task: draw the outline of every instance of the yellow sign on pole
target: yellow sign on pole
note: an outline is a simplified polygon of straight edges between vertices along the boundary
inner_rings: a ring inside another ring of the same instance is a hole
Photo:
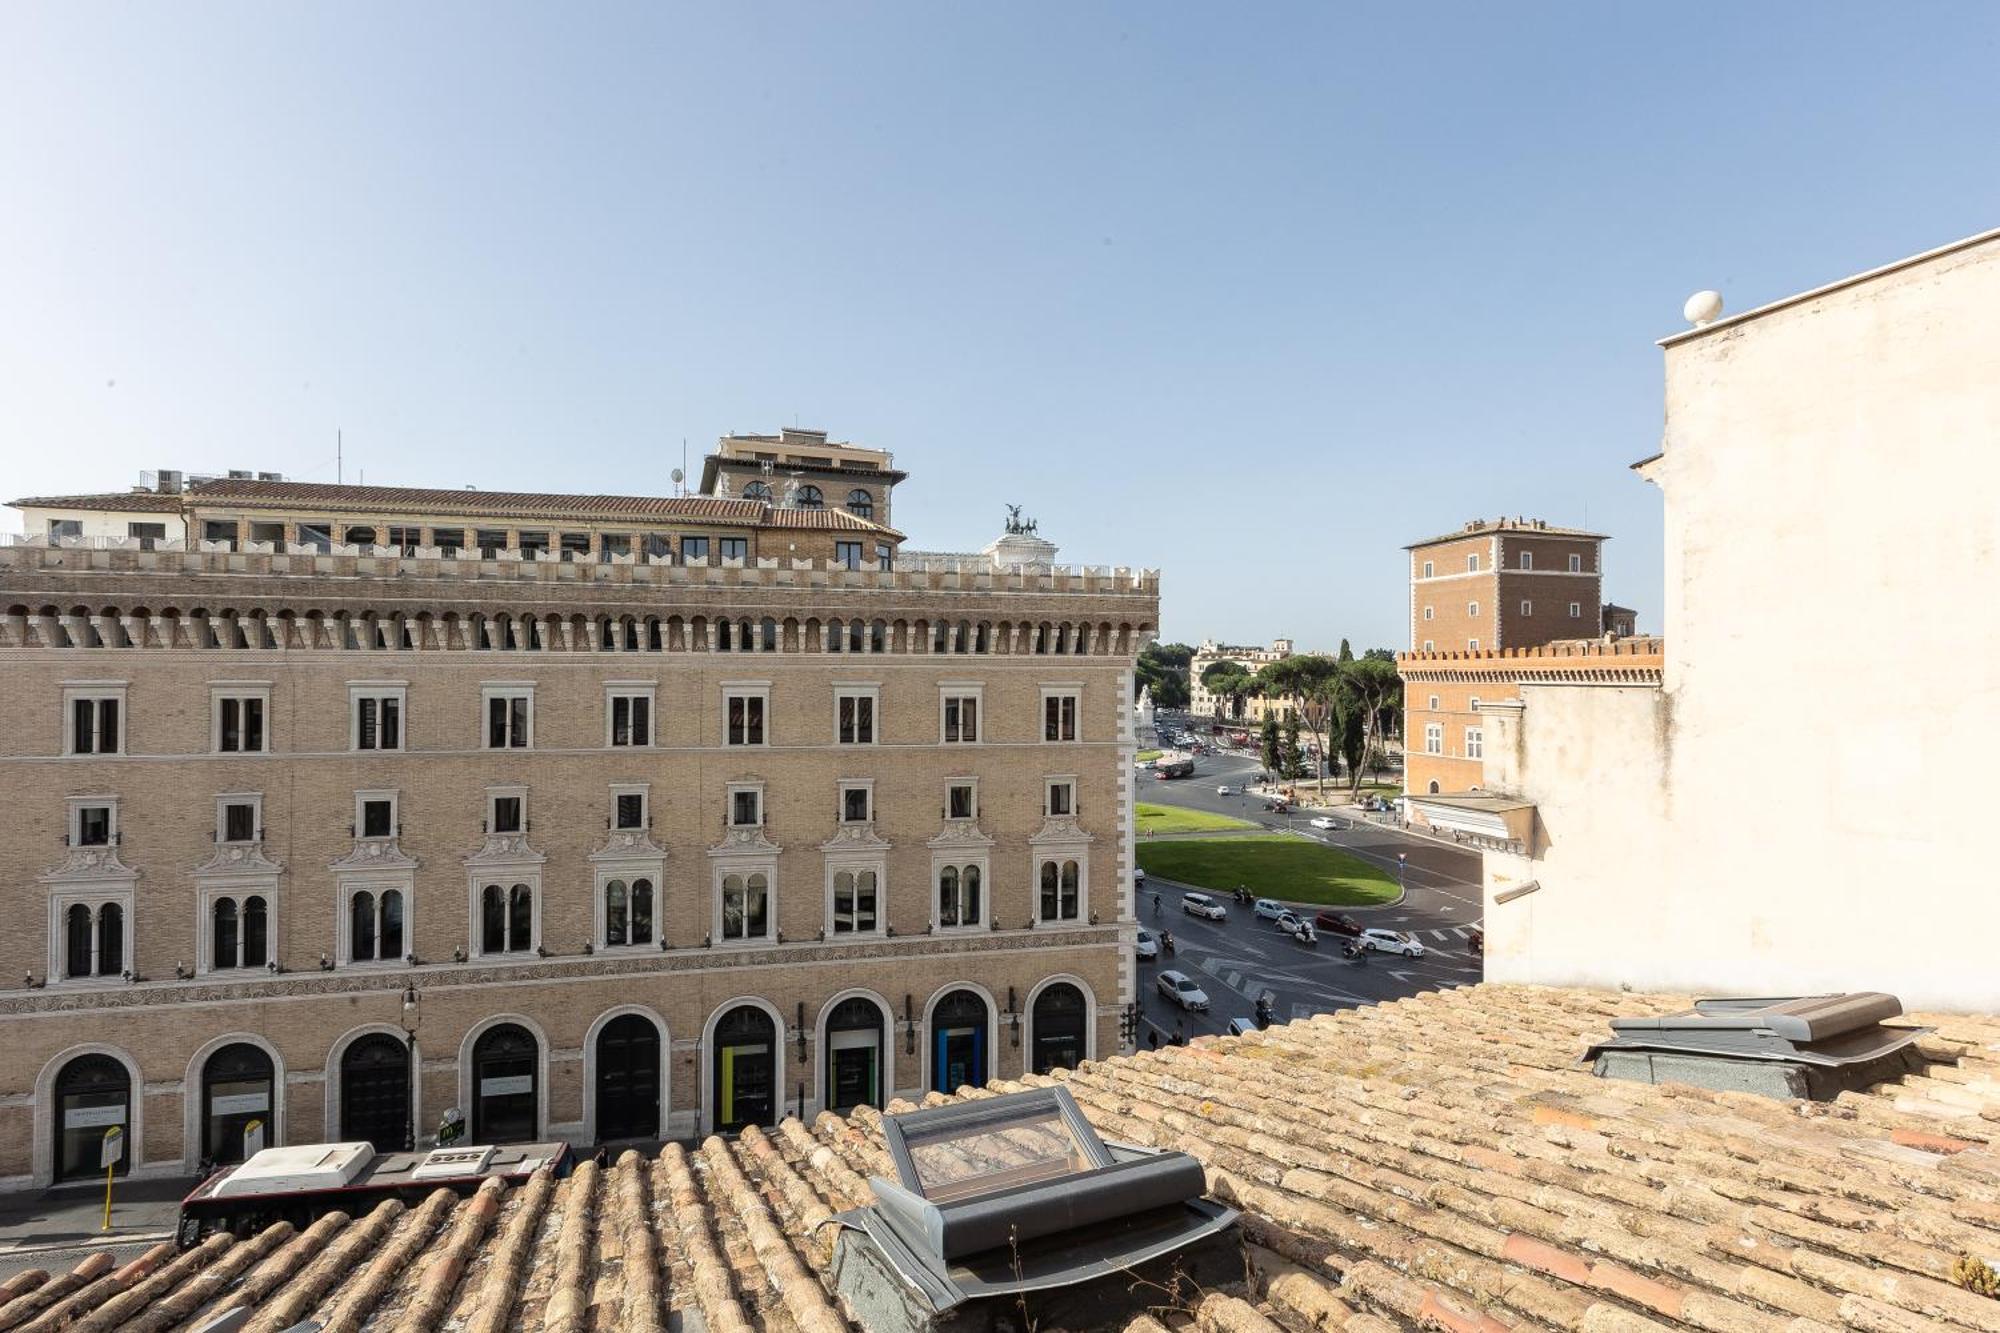
[[[108,1231],[111,1227],[112,1195],[116,1166],[122,1154],[123,1142],[123,1128],[114,1124],[104,1131],[101,1146],[100,1163],[106,1171],[107,1178],[105,1202],[102,1230]]]

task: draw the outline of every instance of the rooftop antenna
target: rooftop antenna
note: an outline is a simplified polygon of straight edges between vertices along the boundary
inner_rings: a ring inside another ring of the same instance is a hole
[[[342,433],[337,427],[336,474],[337,485],[343,481],[343,451],[344,445]]]

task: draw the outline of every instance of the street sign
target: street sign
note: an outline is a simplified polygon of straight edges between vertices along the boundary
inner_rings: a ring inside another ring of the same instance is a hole
[[[244,1127],[243,1152],[246,1160],[262,1150],[265,1146],[266,1124],[262,1118],[249,1120]]]
[[[106,1129],[102,1139],[100,1155],[100,1167],[108,1170],[116,1165],[122,1154],[123,1140],[123,1130],[121,1126],[114,1125]]]

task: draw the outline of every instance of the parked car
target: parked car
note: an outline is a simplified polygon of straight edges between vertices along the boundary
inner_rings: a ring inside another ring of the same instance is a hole
[[[1423,945],[1413,936],[1382,928],[1369,928],[1362,931],[1356,938],[1357,945],[1367,950],[1398,954],[1408,957],[1422,957],[1425,951]]]
[[[1182,902],[1183,910],[1188,914],[1216,921],[1224,921],[1227,915],[1225,906],[1207,894],[1190,892],[1183,895]]]
[[[1158,958],[1160,945],[1158,939],[1148,930],[1141,928],[1137,933],[1135,948],[1136,957],[1144,961]]]
[[[1256,918],[1263,919],[1276,919],[1282,915],[1286,914],[1287,909],[1275,899],[1265,898],[1258,898],[1253,905],[1253,912]]]
[[[1321,815],[1312,817],[1309,821],[1309,825],[1315,829],[1330,830],[1337,828],[1335,821],[1330,816]]]
[[[1315,916],[1315,925],[1320,930],[1343,936],[1359,936],[1364,929],[1359,921],[1350,915],[1329,910],[1323,910]]]
[[[1245,1036],[1258,1030],[1256,1023],[1252,1019],[1240,1017],[1229,1019],[1226,1030],[1226,1035],[1237,1037]]]
[[[1184,1010],[1205,1011],[1209,1008],[1209,997],[1187,974],[1170,969],[1159,973],[1155,984],[1161,993]]]
[[[1232,787],[1227,784],[1221,784],[1216,789],[1216,794],[1220,796],[1226,796],[1235,794]]]

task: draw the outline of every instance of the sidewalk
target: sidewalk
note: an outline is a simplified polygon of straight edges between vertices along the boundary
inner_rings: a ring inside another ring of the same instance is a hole
[[[117,1181],[113,1193],[112,1226],[109,1232],[102,1230],[104,1198],[103,1181],[0,1195],[0,1261],[23,1258],[39,1250],[72,1247],[92,1248],[172,1238],[181,1200],[197,1183],[193,1178],[173,1177]]]

